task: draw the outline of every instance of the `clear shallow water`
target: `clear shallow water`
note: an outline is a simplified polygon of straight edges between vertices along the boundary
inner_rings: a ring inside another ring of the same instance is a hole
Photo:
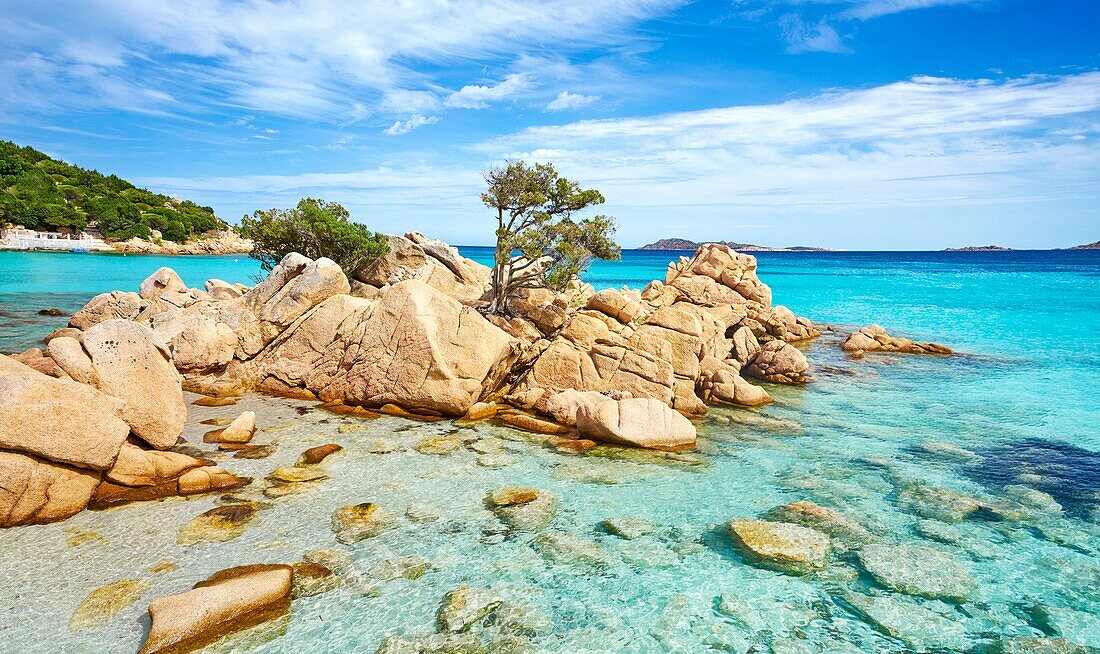
[[[759,412],[714,410],[700,426],[700,466],[674,466],[563,454],[484,423],[459,435],[502,446],[516,462],[497,470],[476,465],[477,454],[465,448],[447,457],[422,455],[408,449],[418,438],[455,429],[451,423],[419,424],[389,418],[363,423],[365,431],[338,433],[338,426],[356,421],[315,411],[300,415],[301,403],[253,396],[230,408],[192,408],[186,438],[196,444],[205,428],[196,421],[255,409],[262,429],[254,442],[278,442],[276,455],[260,461],[226,460],[226,467],[259,479],[312,445],[336,441],[347,449],[326,465],[330,477],[303,494],[276,499],[233,541],[184,546],[175,542],[178,528],[215,504],[214,498],[139,504],[105,512],[84,512],[67,522],[4,531],[0,560],[0,641],[21,651],[136,651],[147,625],[144,613],[150,599],[183,590],[220,567],[252,562],[292,562],[312,548],[349,550],[361,575],[326,595],[297,600],[285,635],[258,647],[265,652],[330,651],[373,651],[385,635],[431,633],[442,595],[462,583],[488,588],[545,619],[530,639],[536,651],[603,652],[773,651],[778,652],[910,651],[921,648],[970,651],[1006,636],[1054,634],[1100,647],[1100,463],[1100,256],[1096,253],[760,253],[761,277],[774,288],[776,301],[819,321],[845,324],[879,322],[895,333],[945,342],[966,355],[954,358],[884,357],[848,360],[828,334],[808,348],[818,382],[805,388],[769,387],[777,402]],[[931,547],[951,554],[975,580],[978,590],[961,605],[891,593],[861,570],[852,552],[836,552],[823,573],[797,579],[747,565],[730,547],[720,528],[728,519],[757,517],[775,505],[802,498],[843,511],[873,531],[875,541]],[[483,504],[485,493],[508,482],[552,491],[560,505],[550,529],[598,543],[606,560],[599,568],[545,559],[527,534],[509,534]],[[27,292],[85,293],[132,287],[163,261],[130,256],[119,270],[129,281],[100,283],[99,275],[64,272],[52,254],[0,260],[0,312],[31,304]],[[949,489],[993,506],[1019,495],[1019,484],[1050,493],[1066,510],[1031,509],[1022,520],[1005,520],[986,510],[960,523],[929,519],[930,505],[911,501],[913,489]],[[402,517],[395,529],[347,548],[335,542],[328,522],[334,507],[371,500],[401,516],[411,502],[434,505],[443,517],[436,523],[416,523]],[[79,633],[67,630],[68,616],[90,590],[121,578],[147,578],[153,587],[104,627]],[[638,285],[662,273],[672,253],[645,252],[593,268],[588,279],[598,286]],[[168,260],[193,285],[210,276],[247,282],[251,261],[175,259]],[[916,635],[905,635],[896,618],[869,618],[855,609],[862,596],[901,600],[903,614],[927,609]],[[413,555],[433,563],[433,570],[416,580],[377,581],[368,570],[388,558]],[[613,516],[641,516],[656,525],[655,533],[629,542],[601,533],[596,523]],[[35,283],[10,279],[8,262],[41,257]],[[949,458],[921,448],[929,440],[968,448],[974,457]],[[367,453],[368,440],[390,438],[407,449],[383,455]],[[723,594],[741,598],[733,617],[716,610]],[[79,530],[104,537],[72,548],[66,541]],[[178,563],[177,569],[156,575],[148,569],[163,560]],[[3,333],[5,349],[30,326]],[[33,339],[51,327],[35,323]]]

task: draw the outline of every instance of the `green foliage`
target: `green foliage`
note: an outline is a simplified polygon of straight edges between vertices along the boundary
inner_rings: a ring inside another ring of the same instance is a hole
[[[579,183],[560,177],[551,164],[536,164],[532,167],[521,161],[509,163],[505,168],[492,170],[486,176],[488,190],[480,196],[483,202],[497,212],[496,253],[492,281],[494,299],[488,310],[494,313],[508,313],[508,299],[519,289],[543,286],[556,291],[564,290],[584,271],[593,259],[619,259],[620,249],[613,239],[616,228],[614,219],[604,215],[578,220],[573,220],[573,214],[604,202],[604,197],[596,189],[581,189]]]
[[[65,228],[80,230],[93,223],[107,239],[122,240],[132,237],[148,238],[152,229],[160,230],[164,239],[180,242],[197,237],[208,231],[225,228],[225,223],[216,217],[212,209],[189,201],[181,201],[137,187],[115,175],[105,176],[94,170],[87,170],[52,158],[30,147],[20,147],[9,141],[0,141],[0,223],[22,224],[31,229],[54,230]]]
[[[274,209],[267,211],[255,211],[251,217],[244,216],[238,229],[242,236],[253,241],[254,248],[250,256],[260,261],[263,270],[269,273],[285,255],[296,252],[312,259],[327,257],[336,262],[349,275],[387,253],[390,245],[386,236],[371,231],[364,225],[350,221],[348,211],[339,204],[311,198],[303,198],[293,209]]]

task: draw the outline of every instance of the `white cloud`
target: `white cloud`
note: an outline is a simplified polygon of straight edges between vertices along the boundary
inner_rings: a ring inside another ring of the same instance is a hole
[[[1072,135],[1100,131],[1100,71],[1060,77],[1031,77],[994,81],[921,77],[869,89],[841,90],[775,104],[737,106],[625,119],[588,120],[533,128],[461,149],[464,158],[406,162],[341,174],[137,180],[157,190],[249,210],[279,202],[287,206],[310,193],[339,201],[369,219],[372,228],[399,231],[430,226],[438,236],[460,243],[489,243],[493,233],[476,196],[484,184],[479,172],[508,158],[555,162],[562,174],[599,188],[609,200],[603,209],[620,219],[623,243],[639,244],[658,236],[680,235],[786,244],[882,247],[887,230],[894,245],[940,247],[979,219],[991,230],[1031,216],[1024,245],[1041,245],[1048,221],[1081,221],[1100,200],[1100,138],[1072,139]],[[676,233],[667,232],[674,216]]]
[[[419,114],[415,114],[405,121],[396,121],[388,128],[384,130],[384,134],[391,136],[407,134],[413,130],[423,126],[436,123],[441,119],[437,116],[424,116]]]
[[[452,93],[444,100],[444,105],[451,108],[470,109],[478,109],[487,107],[489,102],[502,100],[533,88],[534,84],[532,75],[528,73],[514,73],[508,75],[500,82],[494,85],[468,85],[463,87],[458,91]]]
[[[670,11],[684,0],[612,0],[596,3],[579,0],[470,0],[366,3],[349,0],[181,0],[170,3],[148,0],[85,0],[78,11],[57,11],[55,6],[35,0],[9,0],[4,7],[5,18],[0,23],[0,83],[5,88],[0,107],[68,110],[73,108],[158,109],[181,104],[189,110],[232,105],[259,112],[339,122],[361,118],[372,109],[392,113],[423,113],[438,107],[437,84],[418,64],[457,66],[488,58],[515,58],[525,50],[551,45],[559,52],[618,44],[638,22]],[[479,105],[523,82],[523,77],[504,81],[504,88],[471,86],[457,92],[453,106]],[[143,91],[173,92],[190,89],[190,98],[151,97]]]
[[[535,127],[478,146],[489,157],[555,161],[561,169],[601,188],[611,205],[627,204],[642,213],[680,206],[701,207],[710,212],[728,210],[788,211],[792,206],[834,211],[838,207],[948,206],[954,211],[971,204],[993,202],[1046,202],[1100,193],[1100,145],[1093,140],[1052,139],[1044,135],[1053,127],[1068,124],[1091,125],[1100,111],[1100,72],[1061,77],[1030,77],[999,82],[922,77],[865,90],[839,91],[778,104],[738,106],[639,118],[580,121],[563,125]]]
[[[840,17],[861,20],[865,20],[916,9],[924,9],[938,6],[957,5],[975,5],[988,0],[854,0],[853,6],[843,11]]]
[[[600,99],[600,95],[587,95],[563,91],[545,107],[549,111],[573,110],[589,105]]]

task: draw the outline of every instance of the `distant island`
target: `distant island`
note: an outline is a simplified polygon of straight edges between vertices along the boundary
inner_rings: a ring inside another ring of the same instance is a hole
[[[710,243],[715,243],[727,246],[738,251],[832,251],[826,248],[822,248],[803,246],[795,246],[778,248],[745,243],[738,243],[730,241],[714,241],[696,242],[680,238],[665,238],[640,247],[641,250],[675,250],[696,251],[700,246]]]
[[[1068,248],[1066,249],[1073,250],[1100,250],[1100,241],[1098,241],[1093,243],[1080,245]]]
[[[1005,247],[993,245],[987,245],[985,246],[968,246],[960,248],[947,248],[942,251],[946,252],[988,252],[1013,251],[1013,249]]]

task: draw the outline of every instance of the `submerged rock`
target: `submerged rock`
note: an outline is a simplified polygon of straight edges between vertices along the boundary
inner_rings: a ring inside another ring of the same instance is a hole
[[[242,534],[246,526],[257,515],[257,507],[252,503],[241,503],[215,507],[199,515],[180,529],[177,538],[177,542],[182,545],[193,545],[205,542],[222,542],[234,539]]]
[[[432,564],[416,556],[406,556],[402,557],[386,559],[371,567],[368,574],[382,581],[388,581],[399,578],[411,580],[419,579],[423,574],[432,569]]]
[[[844,597],[847,603],[856,609],[862,618],[887,635],[902,641],[919,652],[946,650],[967,650],[970,644],[965,628],[956,620],[930,610],[911,600],[895,596],[880,596],[870,597],[852,594]]]
[[[406,510],[406,517],[413,522],[433,522],[440,519],[441,513],[439,509],[430,505],[419,503],[409,504]]]
[[[584,539],[565,532],[552,531],[541,533],[532,540],[532,545],[546,558],[556,563],[589,565],[594,566],[604,566],[608,564],[606,552],[596,543],[590,540]]]
[[[70,618],[69,630],[77,631],[96,628],[114,619],[123,609],[137,601],[151,586],[151,581],[140,579],[122,579],[96,589],[87,596],[76,609]]]
[[[815,529],[828,535],[836,542],[849,546],[857,546],[873,539],[872,534],[855,520],[833,509],[822,507],[812,502],[802,500],[773,508],[765,514],[765,519],[770,521],[792,523]]]
[[[976,591],[976,583],[968,572],[952,554],[924,546],[895,544],[877,544],[866,546],[859,551],[858,558],[864,569],[880,584],[897,592],[934,599],[940,599],[956,602],[964,602]]]
[[[417,442],[412,448],[422,454],[444,456],[452,454],[457,451],[462,447],[462,442],[461,438],[451,435],[436,436],[427,437]]]
[[[302,558],[304,562],[319,564],[335,572],[339,573],[347,570],[351,568],[354,562],[351,554],[345,550],[327,549],[316,549],[305,553]]]
[[[468,630],[475,624],[485,619],[501,606],[502,600],[490,590],[473,588],[468,585],[464,584],[445,595],[437,614],[437,621],[440,630],[444,632],[464,632]]]
[[[554,495],[546,491],[528,488],[507,486],[490,493],[486,500],[487,506],[504,522],[511,528],[520,531],[538,531],[549,525],[557,511],[557,501]]]
[[[734,520],[729,523],[727,529],[730,538],[736,549],[750,562],[759,566],[792,574],[804,574],[825,568],[830,548],[830,540],[828,536],[811,528],[788,523],[751,520]]]
[[[627,540],[630,540],[644,536],[653,532],[654,528],[650,522],[640,517],[628,516],[605,519],[597,525],[605,532]]]
[[[368,502],[355,505],[346,505],[338,508],[334,513],[331,520],[332,529],[338,541],[347,545],[375,536],[396,525],[397,519],[393,514],[379,507],[373,503]]]
[[[947,522],[958,522],[965,519],[980,509],[982,505],[975,499],[952,490],[944,488],[916,485],[902,489],[898,495],[901,505],[906,509],[922,517],[938,519]]]
[[[289,565],[261,565],[257,564],[226,569],[197,584],[193,590],[153,600],[149,607],[151,625],[148,635],[139,654],[191,651],[213,642],[224,636],[277,618],[288,612],[290,607],[293,571]]]
[[[1097,649],[1073,643],[1067,640],[1059,638],[1019,637],[1001,639],[983,650],[983,654],[1095,654]]]
[[[319,595],[334,589],[340,585],[341,581],[328,567],[318,563],[304,561],[293,564],[293,582],[291,596],[295,599]]]
[[[1094,648],[1100,648],[1100,615],[1071,608],[1046,605],[1038,605],[1030,608],[1029,612],[1044,631],[1051,635],[1065,639],[1073,643]]]
[[[268,480],[278,483],[300,483],[316,481],[325,479],[329,476],[321,469],[309,466],[288,466],[276,468],[267,477]]]

